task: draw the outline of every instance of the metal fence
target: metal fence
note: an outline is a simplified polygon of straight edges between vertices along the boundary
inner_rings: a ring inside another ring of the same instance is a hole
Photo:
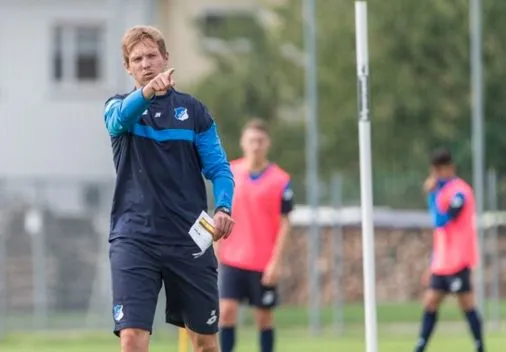
[[[111,181],[92,182],[59,180],[5,180],[1,183],[0,250],[0,332],[59,330],[63,329],[108,331],[112,327],[110,281],[107,238],[109,209],[113,185]],[[361,324],[361,320],[346,314],[347,310],[362,306],[362,275],[360,221],[359,207],[343,205],[340,178],[336,177],[328,187],[333,203],[321,208],[318,217],[322,231],[319,240],[308,236],[310,212],[306,206],[297,206],[293,216],[294,228],[285,263],[283,279],[280,288],[284,309],[291,310],[293,315],[289,324],[308,326],[306,307],[313,294],[319,303],[318,321],[324,326],[332,323],[344,330],[347,324]],[[419,280],[427,266],[431,240],[430,220],[425,210],[402,210],[378,207],[375,211],[377,283],[378,305],[404,304],[417,301],[424,290]],[[486,318],[497,326],[502,319],[500,301],[506,297],[506,236],[504,215],[500,212],[495,215],[488,213],[486,219],[485,291],[488,297],[490,311],[485,312]],[[315,240],[319,241],[321,251],[316,259],[308,256],[308,245]],[[155,324],[163,328],[163,289]],[[494,195],[495,177],[489,174],[490,195]],[[491,211],[497,210],[492,197],[489,202]],[[307,271],[312,267],[316,267],[317,271]]]
[[[79,328],[107,326],[109,321],[96,318],[94,314],[111,310],[107,307],[109,284],[107,261],[107,210],[112,189],[112,182],[89,182],[66,180],[2,180],[0,191],[2,202],[1,213],[2,225],[0,233],[0,246],[2,250],[0,258],[0,269],[2,289],[0,296],[2,311],[3,328],[8,331],[32,328],[38,330],[57,328]]]

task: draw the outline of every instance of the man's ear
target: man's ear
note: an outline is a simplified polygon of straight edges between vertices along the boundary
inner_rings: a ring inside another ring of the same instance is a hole
[[[163,56],[165,63],[165,67],[168,68],[169,58],[169,54],[170,53],[166,52],[161,56]]]

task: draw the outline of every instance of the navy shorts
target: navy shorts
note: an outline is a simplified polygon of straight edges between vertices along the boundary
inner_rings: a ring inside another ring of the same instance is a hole
[[[458,294],[467,293],[472,291],[471,278],[471,273],[468,267],[452,275],[440,275],[432,274],[430,284],[430,288],[437,291],[441,291],[447,293]]]
[[[213,249],[209,248],[204,255],[194,259],[192,254],[198,252],[198,248],[194,246],[186,247],[181,246],[151,245],[130,239],[119,238],[112,241],[110,247],[110,258],[112,281],[114,333],[119,336],[120,330],[128,328],[136,328],[151,332],[159,293],[163,284],[165,288],[166,298],[166,322],[181,327],[187,327],[192,331],[201,334],[214,334],[218,332],[219,309],[217,262]]]
[[[245,302],[254,307],[265,309],[272,309],[278,304],[278,296],[276,286],[264,286],[261,282],[262,272],[247,270],[225,265],[220,263],[219,270],[219,290],[221,299],[232,299],[241,302]]]

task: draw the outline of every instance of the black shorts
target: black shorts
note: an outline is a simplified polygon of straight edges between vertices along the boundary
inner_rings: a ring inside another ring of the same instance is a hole
[[[112,281],[114,332],[118,336],[121,329],[132,328],[142,329],[151,332],[159,293],[163,282],[166,294],[166,322],[181,327],[187,327],[198,334],[214,334],[218,332],[219,309],[219,303],[217,279],[217,261],[212,248],[208,249],[204,255],[194,259],[192,254],[198,252],[198,247],[148,245],[139,241],[121,238],[112,241],[110,247],[110,258]]]
[[[263,272],[247,270],[221,264],[219,267],[219,290],[221,299],[232,299],[241,302],[245,302],[254,307],[265,309],[272,309],[278,304],[278,296],[276,286],[264,286],[261,282]]]
[[[458,294],[467,293],[472,291],[471,278],[471,272],[468,267],[452,275],[440,275],[432,274],[430,284],[430,288],[437,291],[441,291],[447,293]]]

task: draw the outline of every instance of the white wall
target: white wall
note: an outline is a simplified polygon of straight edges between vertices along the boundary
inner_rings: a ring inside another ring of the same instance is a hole
[[[116,91],[124,91],[129,89],[131,82],[123,71],[121,64],[120,39],[125,29],[131,25],[148,22],[150,0],[0,0],[0,177],[22,177],[67,176],[81,178],[98,178],[113,176],[112,156],[109,139],[103,124],[102,112],[105,99]],[[59,21],[91,21],[104,21],[107,29],[107,51],[103,53],[106,61],[106,77],[105,84],[98,86],[58,89],[51,80],[52,26]]]

